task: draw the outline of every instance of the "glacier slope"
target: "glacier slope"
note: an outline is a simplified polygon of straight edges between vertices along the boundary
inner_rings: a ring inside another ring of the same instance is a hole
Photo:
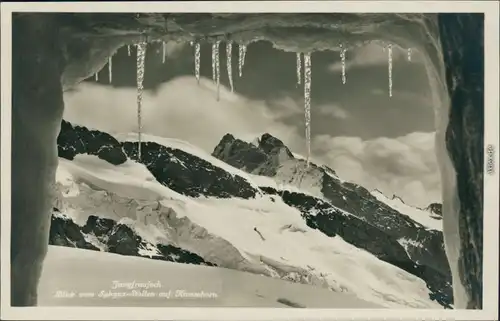
[[[160,184],[152,177],[144,166],[129,160],[124,164],[115,166],[90,155],[77,155],[73,161],[60,159],[57,177],[59,188],[62,193],[62,210],[80,222],[90,215],[108,215],[116,219],[133,221],[137,232],[144,238],[165,242],[176,242],[203,257],[218,257],[223,266],[246,270],[259,274],[292,279],[300,282],[309,283],[354,295],[363,300],[391,308],[443,308],[429,298],[429,292],[422,280],[400,269],[379,260],[374,256],[347,243],[339,237],[331,238],[307,226],[298,211],[271,197],[258,195],[253,199],[246,200],[242,199],[189,198],[179,194]],[[127,212],[113,210],[114,203],[107,197],[107,193],[112,193],[131,200],[140,200],[163,207],[172,209],[170,216],[175,215],[178,224],[183,223],[187,231],[177,227],[177,234],[173,236],[155,220],[150,205],[148,221],[139,208],[131,209],[124,217],[119,215]],[[225,242],[224,247],[205,243],[209,239],[214,239],[214,235],[219,242]],[[79,195],[82,186],[86,186],[88,195]],[[199,233],[193,237],[193,224]],[[211,161],[210,155],[197,154]],[[254,230],[255,226],[263,236],[265,241]],[[286,226],[295,227],[289,230]],[[239,266],[240,261],[245,267]]]

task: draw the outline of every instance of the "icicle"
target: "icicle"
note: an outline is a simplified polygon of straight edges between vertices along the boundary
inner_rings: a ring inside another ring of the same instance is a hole
[[[227,42],[226,47],[226,58],[227,71],[230,85],[231,89],[231,92],[234,92],[234,88],[232,74],[232,44],[231,42]]]
[[[142,42],[137,45],[137,106],[138,128],[138,159],[141,160],[141,144],[142,122],[142,102],[143,88],[143,84],[145,69],[145,57],[147,45],[145,42]]]
[[[217,94],[217,101],[219,101],[220,97],[220,66],[219,53],[219,49],[220,41],[217,41],[215,45],[215,54],[214,52],[215,58],[215,66],[216,76]]]
[[[346,85],[345,84],[346,80],[345,71],[345,54],[347,50],[347,49],[344,48],[340,53],[340,57],[342,61],[342,84]]]
[[[163,40],[162,45],[162,61],[163,65],[165,63],[166,55],[166,44]]]
[[[112,57],[111,55],[108,59],[108,69],[109,83],[112,83]]]
[[[407,52],[408,56],[408,61],[411,61],[411,55],[412,53],[411,48],[408,48]]]
[[[345,84],[346,82],[346,49],[342,47],[344,46],[341,43],[340,48],[341,46],[340,55],[341,60],[342,78],[342,83]]]
[[[301,70],[302,66],[301,57],[301,53],[296,53],[296,65],[297,81],[297,85],[300,85],[301,83],[301,77],[302,79]]]
[[[131,50],[130,45],[127,45],[127,48],[128,56],[131,56]]]
[[[392,97],[392,46],[393,45],[389,44],[388,49],[388,68],[389,86],[389,96]]]
[[[243,61],[242,62],[244,67],[245,62],[245,59],[247,51],[247,47],[245,44],[243,47],[243,59],[242,59]]]
[[[98,70],[95,74],[95,81],[98,81],[99,77],[98,79]]]
[[[243,50],[243,46],[240,44],[238,47],[238,63],[239,77],[243,76],[242,75],[242,66]]]
[[[247,46],[242,44],[240,44],[239,47],[239,63],[238,61],[239,69],[239,77],[243,76],[242,75],[242,72],[245,61],[245,57],[247,49]]]
[[[212,77],[214,84],[216,81],[216,61],[215,63],[216,55],[217,45],[218,44],[214,43],[212,45]]]
[[[304,56],[304,84],[305,120],[306,133],[305,134],[306,138],[307,158],[307,166],[309,166],[309,161],[311,153],[311,131],[310,127],[311,117],[311,109],[310,111],[311,98],[311,54],[307,52]]]
[[[198,83],[199,85],[200,75],[200,43],[196,43],[195,46],[195,75]]]

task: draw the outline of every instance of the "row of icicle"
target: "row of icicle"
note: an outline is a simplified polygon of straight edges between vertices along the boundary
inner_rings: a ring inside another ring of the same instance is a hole
[[[306,53],[296,53],[296,63],[297,85],[301,85],[303,76],[304,80],[304,100],[305,122],[305,130],[307,155],[306,160],[307,166],[309,166],[311,150],[311,81],[312,77],[311,72],[312,61],[310,52]],[[137,71],[137,112],[138,134],[138,159],[141,160],[142,122],[142,107],[143,85],[145,69],[145,62],[147,43],[145,42],[136,43],[137,51],[136,65]],[[217,100],[220,100],[220,70],[219,53],[220,41],[216,41],[212,46],[212,77],[217,89]],[[234,92],[234,88],[232,70],[232,42],[226,42],[226,63],[231,92]],[[194,48],[195,76],[199,84],[200,78],[200,43],[189,42]],[[238,75],[242,78],[242,72],[245,61],[247,46],[239,43],[238,58]],[[392,97],[392,46],[390,43],[387,48],[388,54],[389,96]],[[340,48],[340,53],[342,76],[342,84],[346,83],[346,50],[341,43]],[[112,83],[112,56],[108,61],[108,71],[109,83]],[[162,42],[162,63],[165,63],[167,47],[165,42]],[[407,49],[407,60],[411,62],[411,49]],[[131,54],[131,47],[127,44],[127,51],[129,57]],[[304,59],[304,71],[302,76],[302,54]],[[95,80],[98,81],[98,71],[95,74]]]

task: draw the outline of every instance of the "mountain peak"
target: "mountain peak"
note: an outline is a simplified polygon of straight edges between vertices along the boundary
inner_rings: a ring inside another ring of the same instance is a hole
[[[250,172],[254,172],[260,175],[275,175],[278,169],[283,162],[295,158],[292,153],[282,141],[269,133],[265,133],[257,137],[255,142],[251,143],[241,140],[228,133],[224,135],[213,151],[212,156],[217,158],[234,167]]]
[[[285,148],[286,152],[286,153],[290,158],[294,158],[293,154],[291,152],[285,144],[279,139],[272,135],[268,133],[264,133],[260,138],[258,141],[258,147],[263,150],[266,154],[276,154],[283,148]]]
[[[393,200],[397,200],[404,204],[406,204],[403,199],[395,194],[393,194],[391,199]]]
[[[438,203],[431,203],[424,209],[427,211],[433,214],[435,214],[441,216],[442,216],[442,204]]]
[[[221,143],[230,142],[234,141],[235,140],[237,139],[232,135],[233,134],[227,133],[221,138]]]

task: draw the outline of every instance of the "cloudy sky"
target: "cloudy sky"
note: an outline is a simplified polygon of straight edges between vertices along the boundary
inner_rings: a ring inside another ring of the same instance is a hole
[[[410,204],[421,206],[440,200],[440,179],[434,152],[434,117],[425,70],[416,53],[408,63],[406,52],[393,51],[393,97],[388,96],[388,78],[387,55],[380,47],[370,45],[347,53],[347,84],[342,84],[339,54],[334,52],[316,52],[312,54],[312,156],[315,161],[330,165],[341,178],[355,182],[369,189],[377,188],[389,196],[396,194]],[[243,139],[251,140],[266,131],[280,138],[296,153],[305,154],[303,95],[303,87],[297,85],[295,54],[274,49],[270,43],[262,42],[249,45],[242,77],[237,76],[238,49],[233,45],[233,63],[234,93],[230,92],[226,66],[225,43],[221,43],[221,100],[216,101],[216,89],[211,78],[211,45],[201,45],[201,82],[197,84],[194,74],[193,48],[186,44],[168,43],[167,59],[163,65],[161,44],[153,44],[148,47],[146,63],[143,117],[144,132],[156,135],[184,139],[211,153],[222,136],[228,132]],[[135,48],[129,58],[125,46],[113,57],[113,84],[109,85],[107,66],[99,73],[99,81],[89,79],[65,94],[65,119],[83,125],[111,132],[131,132],[137,129]]]

